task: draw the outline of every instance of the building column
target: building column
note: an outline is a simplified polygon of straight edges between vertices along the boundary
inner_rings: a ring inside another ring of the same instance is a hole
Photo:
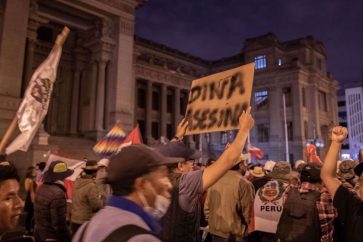
[[[81,70],[78,68],[76,68],[76,69],[73,76],[72,99],[71,104],[72,102],[71,109],[71,126],[70,131],[73,135],[77,134],[78,128],[79,108],[79,98],[80,84]]]
[[[166,121],[167,117],[166,112],[167,114],[167,86],[164,84],[162,84],[161,89],[161,120],[160,124],[161,128],[161,136],[162,136],[166,137],[167,135],[166,129],[167,123]]]
[[[97,63],[95,60],[92,64],[91,81],[91,85],[90,102],[89,125],[89,131],[93,131],[95,128],[95,112],[96,98],[97,80]]]
[[[178,124],[180,121],[180,88],[176,87],[175,86],[174,105],[174,129],[175,129],[174,133],[175,133],[178,126]]]
[[[96,125],[96,130],[99,131],[104,131],[104,120],[105,100],[105,83],[106,71],[105,73],[106,67],[106,61],[101,59],[98,63],[98,74],[97,89],[97,93],[96,114],[96,119],[95,117]]]
[[[145,134],[148,144],[152,136],[152,90],[152,82],[149,80],[147,83],[147,87],[146,104],[146,113],[145,128],[146,134]]]
[[[36,44],[36,40],[35,40],[28,38],[27,41],[26,55],[26,59],[24,68],[25,68],[24,82],[23,89],[22,91],[25,92],[33,72],[34,58],[34,53]]]

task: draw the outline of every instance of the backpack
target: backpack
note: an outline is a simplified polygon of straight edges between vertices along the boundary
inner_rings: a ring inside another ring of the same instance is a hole
[[[292,187],[288,194],[278,226],[276,234],[282,242],[320,242],[321,234],[321,230],[319,220],[319,215],[316,207],[316,203],[320,197],[321,192],[315,191],[310,191],[306,193],[300,193],[298,189]]]
[[[130,224],[129,225],[125,225],[118,228],[108,235],[103,241],[104,242],[126,242],[130,240],[132,238],[137,235],[148,234],[153,236],[156,238],[158,237],[150,231],[136,225]],[[79,242],[83,242],[85,233],[89,224],[88,222],[87,224],[83,230],[80,237]]]

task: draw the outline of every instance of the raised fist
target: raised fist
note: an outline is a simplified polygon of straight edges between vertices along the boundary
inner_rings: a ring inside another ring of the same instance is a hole
[[[337,126],[332,129],[332,141],[335,141],[341,143],[346,139],[348,134],[348,130],[344,127],[340,126]]]

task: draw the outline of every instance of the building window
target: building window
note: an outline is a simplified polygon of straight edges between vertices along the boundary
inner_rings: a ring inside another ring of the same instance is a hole
[[[268,91],[266,90],[263,90],[255,92],[254,96],[255,100],[256,108],[258,110],[268,106]]]
[[[169,113],[173,113],[174,111],[174,91],[169,89],[167,92],[167,112]]]
[[[173,129],[172,124],[167,124],[166,130],[166,134],[168,139],[171,140],[173,136]]]
[[[263,69],[267,67],[266,56],[267,55],[261,55],[256,57],[255,58],[255,69]]]
[[[137,86],[137,107],[140,108],[144,109],[146,106],[146,83],[143,81],[138,81]]]
[[[306,107],[306,91],[304,87],[302,89],[302,103],[303,107]]]
[[[152,96],[152,110],[157,111],[161,110],[160,109],[160,87],[156,86],[153,87]]]
[[[306,121],[304,121],[304,136],[306,140],[308,137],[308,122]]]
[[[346,102],[344,101],[338,101],[338,106],[340,107],[344,107],[346,104]]]
[[[39,29],[38,27],[37,34],[37,39],[43,41],[51,43],[55,42],[52,40],[54,39],[53,36],[53,30],[47,27],[40,27]]]
[[[185,115],[186,111],[187,103],[188,99],[188,95],[185,91],[181,91],[180,96],[180,115]]]
[[[328,111],[327,98],[327,94],[325,92],[321,91],[319,91],[319,109],[326,112]]]
[[[142,138],[144,142],[146,141],[145,130],[145,121],[143,120],[138,120],[137,122],[139,126],[140,131],[142,136]]]
[[[152,122],[152,136],[154,139],[158,139],[159,137],[159,123],[157,122]]]
[[[282,58],[278,58],[278,63],[277,61],[278,66],[282,66]]]
[[[283,87],[283,92],[285,95],[285,103],[287,107],[290,107],[292,105],[292,101],[291,88],[289,87],[285,87],[284,89]]]
[[[347,112],[343,111],[339,112],[338,111],[338,116],[343,119],[346,119],[347,117]]]
[[[287,122],[287,127],[288,139],[289,141],[293,141],[293,124],[290,120],[290,122]]]
[[[269,142],[269,126],[265,124],[258,124],[257,127],[258,142],[262,143],[265,142]]]

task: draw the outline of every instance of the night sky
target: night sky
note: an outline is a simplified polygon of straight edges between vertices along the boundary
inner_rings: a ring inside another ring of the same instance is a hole
[[[140,36],[207,60],[213,60],[240,53],[245,39],[273,32],[281,42],[311,35],[324,43],[328,58],[328,69],[338,81],[342,83],[363,81],[362,73],[363,69],[363,1],[359,0],[216,0],[149,0],[136,11],[136,34]]]

